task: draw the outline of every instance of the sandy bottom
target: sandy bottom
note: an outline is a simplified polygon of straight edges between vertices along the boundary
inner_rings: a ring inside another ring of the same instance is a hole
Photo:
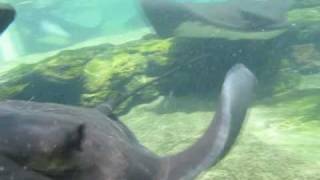
[[[269,103],[259,103],[252,108],[248,116],[247,120],[240,137],[230,153],[216,166],[203,173],[196,179],[201,180],[309,180],[319,180],[320,174],[319,167],[320,169],[320,126],[318,106],[320,95],[319,90],[304,89],[296,92],[269,100]],[[138,106],[132,109],[130,113],[122,117],[128,126],[132,129],[143,144],[158,154],[163,155],[170,154],[178,152],[192,144],[201,135],[208,125],[214,113],[212,102],[203,99],[189,98],[161,98],[152,103]]]

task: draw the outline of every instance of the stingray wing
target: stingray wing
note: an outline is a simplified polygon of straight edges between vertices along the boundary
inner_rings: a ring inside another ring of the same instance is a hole
[[[253,30],[258,29],[268,29],[282,26],[286,24],[287,18],[287,13],[292,4],[292,0],[244,0],[242,1],[238,0],[233,2],[235,6],[239,7],[239,11],[240,11],[243,18],[250,22],[248,28]]]
[[[3,169],[0,172],[0,179],[3,180],[52,180],[49,178],[32,171],[30,171],[26,168],[22,167],[13,161],[3,156],[0,156],[0,165]]]
[[[286,24],[286,14],[291,5],[292,0],[236,0],[224,2],[189,3],[178,3],[171,0],[140,0],[146,16],[156,32],[162,37],[169,37],[173,35],[179,35],[180,32],[185,32],[186,28],[191,29],[195,29],[191,25],[199,24],[204,27],[214,26],[219,27],[237,30],[248,31],[257,31],[278,28]]]
[[[16,13],[13,7],[7,4],[1,3],[0,4],[0,34],[8,27],[10,23],[14,20]]]
[[[247,20],[243,17],[239,8],[235,6],[231,3],[225,2],[221,3],[188,3],[184,4],[184,7],[193,15],[193,19],[204,24],[234,29],[245,29],[247,26]]]

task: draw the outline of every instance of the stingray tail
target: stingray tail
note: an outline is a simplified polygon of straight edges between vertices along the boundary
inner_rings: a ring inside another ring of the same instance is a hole
[[[251,102],[254,92],[254,88],[256,84],[256,78],[243,64],[237,64],[228,71],[222,89],[219,105],[214,118],[204,135],[193,145],[189,148],[182,152],[172,156],[166,157],[163,160],[163,172],[159,172],[159,179],[164,180],[191,180],[203,171],[214,165],[228,153],[240,132],[241,127],[244,121],[247,110]]]

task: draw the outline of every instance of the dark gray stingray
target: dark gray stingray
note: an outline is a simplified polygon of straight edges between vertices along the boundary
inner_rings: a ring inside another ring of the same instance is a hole
[[[0,34],[5,30],[14,19],[16,14],[15,9],[11,6],[7,4],[3,3],[0,3]]]
[[[193,27],[189,27],[185,25],[196,26],[211,26],[227,28],[234,30],[247,31],[263,31],[283,27],[286,25],[286,14],[291,4],[291,0],[230,0],[226,2],[188,3],[190,2],[182,3],[174,2],[174,0],[140,0],[142,8],[144,11],[146,16],[158,35],[162,37],[168,37],[180,34],[176,31],[182,26],[185,28],[194,29]]]
[[[222,89],[220,100],[215,116],[204,135],[191,146],[185,150],[172,156],[159,157],[151,152],[139,143],[132,132],[120,121],[116,121],[94,108],[85,108],[54,104],[12,100],[0,102],[0,180],[8,180],[12,177],[16,180],[136,180],[191,180],[203,171],[214,165],[226,155],[234,143],[239,133],[254,92],[256,81],[255,76],[244,66],[238,63],[227,74]]]

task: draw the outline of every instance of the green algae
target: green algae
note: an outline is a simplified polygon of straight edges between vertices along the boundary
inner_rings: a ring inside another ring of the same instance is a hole
[[[23,64],[16,65],[9,69],[4,71],[5,72],[1,72],[0,81],[1,83],[10,82],[16,82],[26,78],[31,75],[34,71],[34,64],[25,64],[21,63]]]
[[[108,86],[107,82],[109,81],[111,77],[110,75],[112,72],[112,63],[109,61],[107,61],[99,59],[93,59],[93,60],[89,62],[85,65],[84,72],[84,76],[86,77],[85,86],[86,90],[87,88],[87,92],[93,92],[97,91],[102,87],[106,84]]]
[[[23,91],[28,85],[29,84],[15,84],[13,85],[2,85],[2,87],[0,89],[0,100],[4,100],[9,98],[12,97],[13,97],[17,94]]]
[[[297,24],[299,25],[303,24],[303,25],[307,24],[318,23],[320,22],[320,6],[316,6],[316,7],[307,8],[295,9],[288,12],[288,19],[289,23],[293,24]]]
[[[39,75],[51,81],[60,82],[73,80],[78,78],[82,75],[83,65],[87,63],[90,59],[82,58],[81,57],[81,56],[76,53],[72,53],[67,51],[59,54],[55,56],[49,58],[39,63],[35,68],[35,69]]]
[[[79,103],[85,106],[94,106],[109,99],[115,99],[122,95],[128,94],[144,84],[152,80],[163,72],[170,61],[168,53],[172,43],[172,39],[162,40],[154,39],[143,40],[129,42],[121,45],[115,46],[108,44],[101,45],[72,50],[65,50],[55,55],[29,65],[19,65],[2,73],[1,82],[2,93],[1,97],[8,98],[13,96],[25,99],[33,98],[39,96],[35,93],[45,94],[40,91],[50,90],[49,87],[54,91],[62,91],[80,93],[79,100],[75,100],[76,95],[71,102]],[[157,88],[149,88],[140,98],[145,100],[154,97],[159,94]],[[53,99],[57,98],[55,93],[48,92],[47,99]],[[68,92],[66,95],[60,94],[58,99],[65,98],[65,103],[69,101]],[[155,71],[149,71],[150,63]],[[47,97],[41,95],[41,100]],[[27,85],[32,84],[32,86]]]
[[[0,90],[0,100],[2,100],[13,97],[18,94],[22,92],[30,83],[28,80],[29,76],[32,74],[33,70],[33,65],[31,64],[22,64],[18,65],[13,67],[13,68],[1,73],[0,80],[0,85],[1,83]]]
[[[135,90],[135,89],[152,80],[153,76],[147,74],[149,63],[156,63],[160,68],[167,65],[169,61],[168,52],[171,45],[171,40],[149,40],[151,41],[137,42],[132,42],[112,49],[107,56],[100,56],[92,60],[85,65],[83,77],[84,77],[84,88],[86,93],[84,93],[81,99],[82,104],[91,106],[104,101],[108,98],[116,97],[122,94],[127,94]],[[144,96],[149,97],[154,97],[158,94],[156,89],[149,90],[150,93],[144,93]]]

